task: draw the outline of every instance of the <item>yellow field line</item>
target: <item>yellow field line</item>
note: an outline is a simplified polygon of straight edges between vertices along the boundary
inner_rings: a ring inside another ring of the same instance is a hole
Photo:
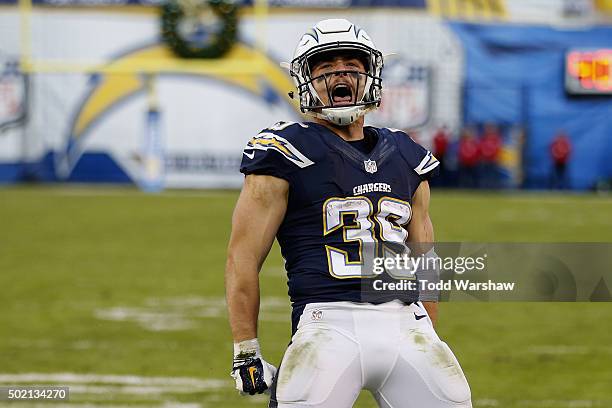
[[[124,63],[71,62],[52,60],[42,60],[26,61],[22,67],[23,71],[33,73],[89,73],[112,74],[155,73],[188,73],[217,75],[221,74],[250,75],[261,74],[265,66],[260,59],[238,60],[225,61],[221,60],[183,60],[179,62],[173,61],[147,59],[147,60]]]

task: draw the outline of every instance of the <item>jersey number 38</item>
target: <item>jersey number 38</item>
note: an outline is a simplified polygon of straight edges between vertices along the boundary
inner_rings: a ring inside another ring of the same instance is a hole
[[[411,220],[411,207],[408,202],[388,197],[379,198],[376,210],[370,198],[360,197],[338,198],[334,197],[327,200],[323,206],[323,234],[326,236],[338,230],[342,229],[343,249],[332,246],[326,245],[327,260],[330,274],[337,278],[357,278],[373,276],[372,270],[363,267],[372,261],[377,254],[380,242],[404,243],[409,235],[404,227]],[[375,222],[380,228],[375,228]],[[358,253],[354,255],[357,247]]]

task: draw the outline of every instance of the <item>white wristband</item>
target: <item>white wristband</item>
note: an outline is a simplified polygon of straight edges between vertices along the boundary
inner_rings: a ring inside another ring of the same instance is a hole
[[[260,355],[260,346],[257,338],[247,340],[236,343],[233,344],[234,356],[244,353],[249,354],[254,353],[256,357]]]

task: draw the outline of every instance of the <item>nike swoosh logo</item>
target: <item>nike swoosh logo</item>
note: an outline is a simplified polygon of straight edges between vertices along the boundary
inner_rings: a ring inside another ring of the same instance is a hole
[[[251,154],[249,154],[245,152],[242,153],[250,159],[253,159],[255,154],[254,150]]]
[[[422,319],[423,318],[427,317],[427,315],[416,315],[416,313],[414,313],[415,319],[418,320]]]
[[[253,387],[257,386],[255,385],[254,372],[258,371],[256,367],[249,367],[249,369],[248,370],[252,381]]]

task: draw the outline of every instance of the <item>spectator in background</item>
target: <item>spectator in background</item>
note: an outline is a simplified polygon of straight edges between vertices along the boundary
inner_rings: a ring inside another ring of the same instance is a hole
[[[463,131],[459,143],[458,155],[459,161],[459,186],[463,188],[474,188],[478,186],[477,173],[477,169],[480,158],[479,146],[475,136],[475,131],[471,127],[466,127]]]
[[[448,186],[448,172],[446,158],[448,152],[449,146],[449,135],[448,130],[446,126],[441,126],[435,134],[433,140],[433,153],[435,157],[439,160],[440,164],[440,175],[436,178],[432,179],[432,181],[437,180],[436,184],[443,186]]]
[[[550,152],[554,167],[553,170],[551,180],[551,188],[556,189],[564,189],[569,188],[567,173],[567,167],[571,154],[571,143],[565,132],[561,130],[555,136],[550,146]]]
[[[502,138],[499,130],[497,126],[493,124],[486,124],[480,141],[481,167],[481,186],[485,188],[499,188],[499,171],[498,166],[502,143]]]

